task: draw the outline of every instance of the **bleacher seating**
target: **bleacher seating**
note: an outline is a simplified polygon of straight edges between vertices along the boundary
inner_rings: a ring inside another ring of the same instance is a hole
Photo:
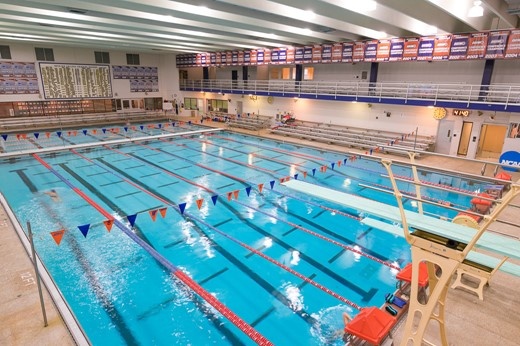
[[[297,122],[289,126],[280,126],[274,127],[269,131],[275,134],[323,142],[351,147],[355,147],[367,150],[378,150],[378,151],[404,155],[408,151],[427,151],[431,150],[434,143],[434,138],[427,136],[418,136],[392,132],[359,128],[328,124],[322,124]]]
[[[0,118],[0,132],[8,132],[46,128],[62,128],[101,124],[119,123],[124,124],[129,122],[155,120],[167,118],[163,112],[149,112],[121,113],[112,112],[108,113],[82,114],[50,116],[19,117]]]
[[[234,127],[241,128],[254,131],[258,131],[269,127],[272,123],[272,117],[263,116],[257,115],[246,116],[242,115],[243,116],[231,118],[228,122],[228,127]]]

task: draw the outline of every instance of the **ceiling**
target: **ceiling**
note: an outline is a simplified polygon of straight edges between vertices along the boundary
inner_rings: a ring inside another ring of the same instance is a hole
[[[44,44],[51,46],[60,45],[141,52],[155,52],[192,53],[242,49],[267,48],[395,37],[422,36],[434,34],[460,33],[519,27],[520,0],[483,0],[484,16],[473,18],[467,16],[469,8],[473,7],[474,0],[377,0],[375,9],[358,8],[360,4],[370,4],[369,0],[184,0],[175,1],[165,0],[31,0],[2,0],[0,4],[0,40],[3,44],[20,41],[40,46]]]

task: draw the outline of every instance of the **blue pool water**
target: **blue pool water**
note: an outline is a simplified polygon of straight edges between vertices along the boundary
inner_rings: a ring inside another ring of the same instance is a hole
[[[44,161],[103,208],[130,228],[127,215],[138,215],[132,231],[226,306],[276,345],[341,345],[342,313],[358,314],[356,307],[381,306],[385,295],[395,289],[397,267],[404,267],[410,260],[409,247],[404,240],[361,224],[358,212],[292,192],[280,185],[279,179],[296,174],[307,181],[395,205],[393,196],[365,186],[389,187],[386,172],[378,162],[362,159],[344,161],[349,155],[226,132],[216,132],[205,135],[195,135],[40,155]],[[255,344],[246,335],[210,305],[174,277],[155,259],[115,226],[108,232],[103,222],[106,218],[33,157],[0,160],[1,189],[21,224],[31,221],[37,251],[93,345],[121,345],[144,344],[162,345]],[[9,139],[4,145],[11,150],[90,142],[168,132],[194,130],[202,127],[185,125],[162,129],[145,127],[130,134],[121,128],[119,133],[101,131],[50,137],[33,141]],[[431,172],[421,172],[421,179],[466,190],[478,190],[480,183]],[[451,191],[429,189],[422,190],[431,199],[451,202],[455,206],[467,209],[471,198]],[[425,204],[425,212],[449,218],[456,216],[455,211]],[[167,207],[166,215],[153,221],[148,211]],[[65,229],[61,243],[58,247],[49,232]],[[411,177],[410,168],[394,166],[394,174]],[[398,188],[415,193],[414,186],[401,181]],[[413,199],[405,199],[406,209],[417,210]],[[86,238],[77,227],[88,223],[90,227]],[[55,189],[60,199],[55,201],[47,193]],[[344,299],[339,299],[319,287],[325,287]],[[186,202],[184,213],[178,207]],[[14,140],[11,147],[5,144]]]

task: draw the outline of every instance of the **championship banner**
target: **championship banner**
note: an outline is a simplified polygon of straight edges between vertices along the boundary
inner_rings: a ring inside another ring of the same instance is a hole
[[[473,33],[470,34],[466,59],[470,60],[473,59],[482,59],[485,55],[488,38],[488,33]]]
[[[221,65],[222,61],[221,58],[222,60],[222,54],[220,53],[216,53],[216,57],[215,62],[216,65]]]
[[[271,63],[271,50],[267,49],[264,49],[264,64],[268,64]]]
[[[207,58],[206,54],[202,54],[201,57],[201,65],[205,66],[206,64],[207,66]]]
[[[494,32],[490,32],[488,38],[487,46],[486,50],[485,59],[489,59],[504,58],[505,56],[506,45],[508,40],[509,31],[498,31]]]
[[[450,35],[439,35],[435,37],[434,43],[433,60],[446,60],[449,58],[452,36]]]
[[[238,63],[239,65],[243,65],[244,63],[244,53],[243,51],[239,51],[238,54]]]
[[[353,60],[353,44],[351,43],[344,43],[343,46],[342,53],[342,57],[341,62],[351,63]]]
[[[332,46],[331,58],[331,62],[335,63],[337,62],[341,62],[342,58],[342,54],[343,44],[341,43],[337,43]]]
[[[232,65],[237,65],[238,63],[238,51],[234,51],[232,52],[231,53],[231,57],[232,55],[231,61]]]
[[[197,66],[201,66],[202,56],[202,54],[198,54],[196,55],[196,59],[195,63]]]
[[[278,56],[278,60],[279,64],[285,64],[287,60],[287,49],[285,48],[280,48],[278,52],[279,58]],[[272,50],[271,57],[271,61],[273,61],[273,52]]]
[[[251,52],[250,50],[250,64],[252,65],[256,65],[257,63],[257,58],[258,52],[256,50],[252,50]]]
[[[279,50],[278,48],[274,48],[271,52],[271,62],[274,64],[278,64],[279,62]]]
[[[250,65],[251,63],[251,51],[245,51],[243,52],[244,56],[243,58],[244,60],[244,64],[246,65]]]
[[[419,45],[419,39],[417,38],[406,38],[404,44],[403,57],[402,61],[410,61],[417,60],[418,49]]]
[[[321,62],[324,63],[328,63],[332,62],[332,45],[323,45],[322,47],[321,58]]]
[[[506,58],[516,58],[520,57],[520,30],[512,30],[510,33],[506,50],[505,57]]]
[[[227,65],[231,65],[232,64],[233,52],[229,51],[227,52],[226,53],[226,63]]]
[[[433,54],[435,38],[433,37],[421,37],[419,41],[418,51],[417,56],[417,60],[422,61],[431,61],[433,57]]]
[[[293,47],[289,47],[286,51],[286,63],[290,64],[295,62],[295,48]]]
[[[304,49],[303,59],[302,62],[305,63],[311,63],[312,61],[312,55],[313,47],[311,46],[305,46]]]
[[[469,35],[453,35],[450,47],[449,60],[460,60],[465,59],[467,54],[469,41]]]
[[[256,59],[256,63],[257,65],[261,65],[264,64],[264,51],[262,50],[257,50]]]
[[[372,62],[376,61],[377,54],[378,40],[373,40],[365,42],[364,51],[364,56],[363,60],[366,62]]]
[[[378,43],[377,48],[376,61],[380,62],[389,60],[390,54],[391,41],[389,40],[379,40]]]
[[[226,65],[227,63],[227,53],[225,52],[221,52],[220,55],[221,59],[220,64],[222,65]]]
[[[390,44],[390,52],[389,61],[399,61],[403,60],[404,48],[405,43],[405,39],[401,38],[394,38],[396,39],[391,39]]]
[[[312,63],[319,63],[321,62],[322,50],[322,46],[320,45],[314,45],[312,49]]]
[[[353,51],[353,58],[352,56],[353,62],[360,62],[364,61],[364,50],[365,46],[364,42],[360,41],[356,41],[354,44]]]
[[[294,62],[298,64],[303,62],[304,54],[304,47],[298,47],[296,48],[295,49]]]

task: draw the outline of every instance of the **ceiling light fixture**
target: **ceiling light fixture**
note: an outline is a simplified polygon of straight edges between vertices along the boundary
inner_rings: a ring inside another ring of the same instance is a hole
[[[377,5],[376,1],[372,0],[365,0],[361,1],[348,1],[346,5],[345,6],[350,9],[357,12],[367,12],[376,10],[377,6]]]
[[[483,16],[484,10],[484,8],[480,5],[482,5],[482,1],[477,1],[479,0],[475,1],[474,0],[473,7],[470,8],[467,15],[469,17],[479,17]]]

